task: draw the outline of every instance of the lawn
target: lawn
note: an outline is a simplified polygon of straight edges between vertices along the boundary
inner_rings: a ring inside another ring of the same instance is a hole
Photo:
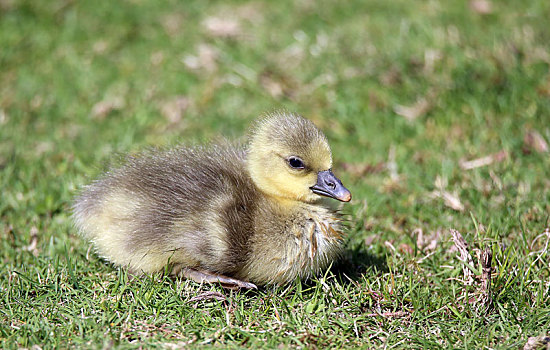
[[[0,348],[170,348],[203,346],[285,348],[523,348],[529,338],[550,336],[550,30],[548,0],[396,1],[182,1],[124,0],[118,1],[0,0]],[[106,169],[115,157],[154,146],[205,143],[226,137],[246,142],[247,127],[258,115],[277,108],[293,109],[315,122],[328,136],[334,153],[334,171],[353,193],[353,201],[342,208],[349,217],[345,253],[325,274],[311,281],[296,281],[282,288],[269,287],[239,293],[156,275],[137,279],[103,262],[73,229],[69,208],[78,189]],[[456,229],[468,245],[461,253],[451,234]],[[481,265],[482,252],[491,252],[490,269]]]

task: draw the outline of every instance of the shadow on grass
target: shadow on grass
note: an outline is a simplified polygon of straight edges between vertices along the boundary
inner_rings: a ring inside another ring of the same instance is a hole
[[[342,285],[346,285],[358,283],[364,276],[368,277],[378,275],[378,274],[388,272],[389,270],[384,256],[378,256],[369,253],[360,248],[353,250],[349,249],[344,251],[343,256],[331,266],[328,270],[323,272],[334,276],[336,281]],[[309,288],[314,287],[320,277],[319,276],[311,279],[312,280],[301,281],[303,287]]]
[[[371,254],[360,248],[353,250],[346,250],[342,258],[335,263],[330,269],[330,272],[335,275],[338,281],[343,284],[346,284],[360,280],[365,275],[372,275],[389,271],[387,266],[385,257]]]

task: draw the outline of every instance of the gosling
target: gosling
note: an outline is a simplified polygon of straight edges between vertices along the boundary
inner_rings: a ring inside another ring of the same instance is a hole
[[[324,196],[346,202],[351,201],[351,193],[332,172],[332,154],[325,135],[311,122],[296,114],[284,111],[271,114],[258,121],[252,130],[248,146],[240,148],[227,144],[188,148],[182,147],[169,150],[150,150],[126,160],[123,165],[108,172],[82,190],[73,206],[73,219],[80,233],[94,244],[99,255],[115,265],[125,267],[134,274],[170,271],[173,276],[182,276],[198,282],[218,283],[227,288],[254,288],[258,285],[282,285],[297,278],[306,279],[326,268],[338,256],[343,238],[341,216],[320,199]]]

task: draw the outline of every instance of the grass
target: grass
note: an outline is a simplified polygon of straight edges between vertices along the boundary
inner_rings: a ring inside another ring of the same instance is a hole
[[[550,143],[550,37],[548,0],[494,1],[488,14],[475,7],[483,1],[328,1],[313,2],[177,1],[158,2],[145,0],[106,2],[55,0],[47,1],[0,1],[0,271],[0,348],[110,348],[201,346],[239,347],[488,348],[521,348],[530,337],[550,334],[550,259],[548,250],[550,205],[550,153],[537,151],[525,136],[535,134]],[[355,196],[345,210],[352,215],[344,257],[325,274],[312,281],[242,293],[156,276],[135,280],[96,257],[70,224],[69,207],[76,190],[104,170],[114,154],[138,151],[146,146],[202,143],[221,137],[240,138],[256,115],[280,106],[301,112],[327,132],[336,161],[334,169]],[[448,229],[458,229],[470,245],[476,279],[468,286],[463,279],[463,269]],[[491,306],[479,305],[481,271],[475,252],[492,248]],[[501,153],[491,164],[465,170],[463,162]]]

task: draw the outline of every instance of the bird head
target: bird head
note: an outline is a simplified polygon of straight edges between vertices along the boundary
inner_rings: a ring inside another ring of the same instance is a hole
[[[267,116],[259,121],[252,131],[248,150],[247,165],[249,172],[256,186],[264,193],[282,199],[306,202],[313,202],[324,196],[347,202],[351,200],[351,193],[332,172],[332,154],[325,135],[310,121],[296,114],[288,112],[277,112]]]

